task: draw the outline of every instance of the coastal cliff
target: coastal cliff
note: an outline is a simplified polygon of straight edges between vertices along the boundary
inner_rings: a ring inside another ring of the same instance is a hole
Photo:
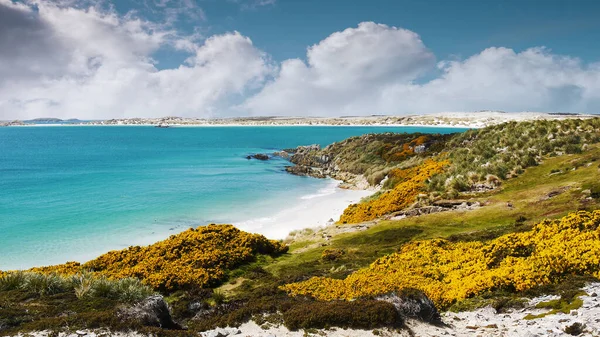
[[[298,175],[306,175],[318,178],[330,177],[344,182],[341,187],[345,188],[368,189],[378,189],[388,172],[394,168],[409,165],[413,157],[424,158],[437,155],[444,147],[445,143],[452,135],[428,134],[408,134],[386,133],[384,134],[371,134],[351,138],[330,145],[322,149],[319,145],[301,146],[295,149],[289,160],[296,165],[286,167],[287,172]]]

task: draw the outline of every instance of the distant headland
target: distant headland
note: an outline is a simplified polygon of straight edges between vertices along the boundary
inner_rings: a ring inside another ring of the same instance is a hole
[[[428,126],[479,128],[511,121],[548,120],[578,118],[590,118],[598,116],[591,114],[568,113],[518,112],[484,111],[476,112],[445,112],[432,114],[397,116],[378,115],[364,116],[318,117],[290,117],[274,116],[252,117],[212,118],[167,117],[153,118],[129,118],[98,120],[61,119],[57,118],[39,118],[26,120],[0,121],[0,126],[56,125],[96,125],[105,126],[123,125],[172,126],[318,126]]]

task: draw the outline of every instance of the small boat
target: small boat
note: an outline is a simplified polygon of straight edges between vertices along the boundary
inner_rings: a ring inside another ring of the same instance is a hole
[[[162,123],[155,126],[157,128],[167,128],[171,127],[167,124],[162,124]]]

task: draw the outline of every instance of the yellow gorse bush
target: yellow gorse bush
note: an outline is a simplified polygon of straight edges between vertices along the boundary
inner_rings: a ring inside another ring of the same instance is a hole
[[[349,300],[361,297],[377,295],[408,288],[415,288],[423,291],[442,309],[457,301],[491,290],[502,289],[522,291],[536,286],[551,284],[568,275],[588,275],[600,277],[600,211],[588,212],[576,212],[555,221],[544,220],[528,232],[508,234],[487,242],[462,242],[454,243],[441,239],[419,241],[407,244],[399,252],[378,259],[368,267],[355,272],[343,280],[315,277],[303,282],[289,284],[280,287],[293,296],[309,296],[321,300]]]
[[[146,247],[133,246],[123,250],[109,252],[84,264],[71,262],[61,265],[31,269],[37,272],[71,275],[85,270],[112,278],[120,278],[133,277],[140,279],[144,283],[156,289],[170,291],[192,286],[201,287],[214,285],[225,278],[227,271],[244,263],[252,261],[257,254],[265,254],[276,255],[287,251],[287,247],[279,242],[267,239],[262,235],[243,232],[231,225],[210,225],[191,229]]]
[[[424,190],[426,181],[432,176],[442,172],[445,166],[449,165],[449,161],[436,161],[431,159],[427,159],[420,165],[406,169],[396,169],[389,174],[399,180],[394,188],[388,191],[384,192],[377,198],[364,203],[354,204],[347,207],[340,218],[339,223],[357,223],[372,220],[389,213],[401,210],[405,208],[414,202],[418,194]]]

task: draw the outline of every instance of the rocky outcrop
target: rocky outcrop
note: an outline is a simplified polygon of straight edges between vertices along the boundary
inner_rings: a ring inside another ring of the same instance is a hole
[[[259,154],[254,154],[246,156],[246,159],[250,160],[251,159],[255,159],[265,161],[269,159],[269,156],[267,154],[257,153]]]
[[[414,318],[428,323],[437,324],[442,323],[441,317],[434,304],[423,292],[415,289],[405,289],[399,293],[392,293],[380,296],[375,299],[393,304],[400,315],[405,318]]]
[[[385,216],[385,219],[392,220],[399,220],[408,217],[410,217],[436,213],[454,210],[470,210],[475,209],[481,207],[480,202],[476,202],[460,200],[441,200],[433,203],[433,205],[418,207],[411,208],[397,212],[392,213]]]
[[[279,157],[285,159],[289,159],[290,155],[290,153],[284,150],[280,151],[277,151],[273,153],[273,156]]]
[[[327,174],[324,173],[323,169],[319,168],[302,165],[298,165],[294,166],[286,166],[285,169],[287,172],[295,175],[304,176],[309,176],[317,178],[326,178]]]
[[[295,164],[295,166],[286,166],[286,171],[292,174],[304,176],[310,176],[318,178],[325,178],[327,175],[327,171],[326,162],[319,159],[320,157],[318,154],[321,149],[320,145],[314,144],[307,146],[300,146],[293,150],[293,155],[289,157],[291,163]]]
[[[163,297],[159,295],[155,295],[149,297],[138,303],[132,306],[120,308],[117,315],[121,319],[125,321],[134,322],[146,326],[152,326],[167,329],[182,329],[182,327],[172,319],[169,308]]]
[[[299,146],[289,160],[297,166],[285,169],[292,174],[313,176],[318,178],[329,177],[345,182],[342,187],[354,189],[373,189],[377,190],[388,171],[415,156],[425,157],[442,151],[447,140],[451,136],[436,134],[379,133],[381,134],[368,134],[356,137],[352,137],[329,145],[323,149],[319,145]]]
[[[323,149],[317,144],[306,146],[300,146],[295,149],[289,159],[296,166],[288,166],[284,169],[289,173],[302,176],[309,176],[317,178],[323,178],[330,177],[344,182],[340,187],[350,189],[369,189],[371,186],[362,175],[340,170],[334,159],[335,155],[331,150],[331,145]]]

